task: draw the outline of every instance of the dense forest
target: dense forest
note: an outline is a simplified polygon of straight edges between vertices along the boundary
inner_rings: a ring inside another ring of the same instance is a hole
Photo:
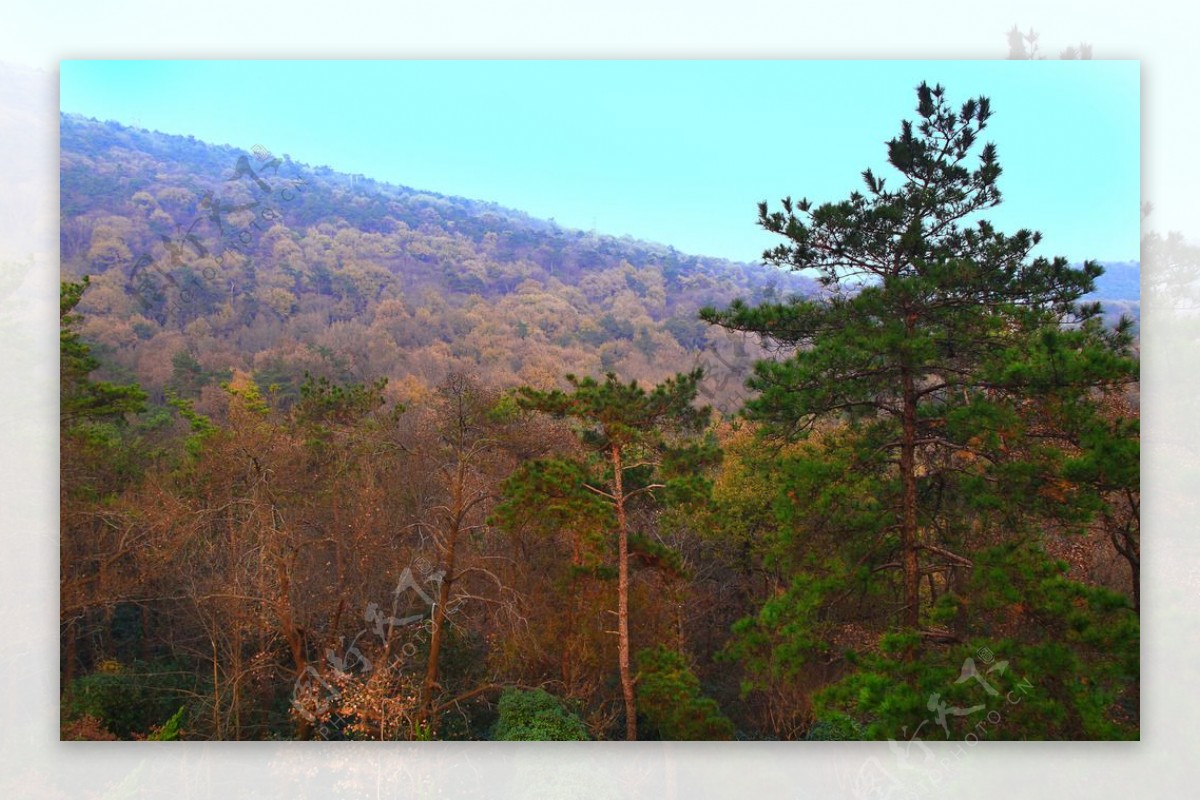
[[[666,246],[566,229],[505,208],[306,166],[258,144],[248,151],[64,114],[61,120],[61,711],[63,739],[805,739],[889,739],[912,746],[933,739],[1126,739],[1139,737],[1138,266],[1032,257],[1039,233],[1001,233],[983,220],[1001,200],[999,150],[981,139],[992,111],[986,97],[952,105],[941,87],[921,85],[914,119],[888,142],[888,163],[863,171],[863,190],[841,201],[761,203],[757,222],[780,239],[759,266],[686,255]]]
[[[253,153],[63,115],[61,145],[62,260],[64,277],[91,276],[92,286],[81,304],[83,334],[120,378],[139,381],[157,400],[185,363],[199,377],[241,369],[265,389],[275,384],[280,404],[294,404],[305,372],[335,380],[364,382],[389,376],[388,400],[417,401],[452,372],[470,372],[493,386],[552,385],[563,372],[615,372],[645,381],[660,381],[682,366],[746,364],[754,343],[715,331],[696,318],[699,307],[739,297],[762,299],[810,292],[814,283],[792,273],[682,254],[669,247],[569,230],[494,205],[425,193],[305,166],[259,148]],[[702,388],[733,411],[741,382],[714,376]],[[215,378],[191,388],[222,394]],[[198,399],[202,411],[215,412],[208,397]]]

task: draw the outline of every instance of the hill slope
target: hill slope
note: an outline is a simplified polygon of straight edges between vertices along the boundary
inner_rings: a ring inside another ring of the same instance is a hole
[[[548,386],[565,372],[593,374],[611,370],[649,383],[700,364],[709,366],[705,397],[732,410],[757,345],[699,323],[696,313],[705,304],[722,306],[738,296],[752,301],[810,292],[815,285],[804,277],[768,267],[686,255],[667,246],[567,229],[494,204],[425,192],[293,162],[288,156],[240,149],[63,114],[61,118],[61,250],[63,278],[91,275],[93,284],[80,307],[88,335],[122,378],[135,379],[156,395],[167,388],[195,396],[235,369],[251,372],[264,387],[275,385],[280,403],[294,399],[304,371],[342,381],[388,376],[396,399],[415,400],[452,370],[471,372],[488,382]],[[1103,278],[1096,294],[1115,312],[1137,312],[1137,264],[1120,264]]]
[[[305,371],[343,380],[389,376],[400,396],[419,395],[451,370],[466,370],[494,382],[548,384],[567,371],[593,374],[608,370],[650,382],[703,362],[713,367],[709,398],[730,402],[741,386],[728,367],[744,364],[754,347],[697,321],[700,306],[811,291],[809,280],[769,268],[683,254],[670,247],[570,230],[488,203],[430,193],[303,165],[258,149],[256,153],[64,114],[61,121],[61,252],[64,279],[90,274],[93,285],[81,305],[88,337],[101,344],[106,357],[154,392],[187,384],[187,389],[234,368],[253,372],[264,385],[275,384],[285,402]]]

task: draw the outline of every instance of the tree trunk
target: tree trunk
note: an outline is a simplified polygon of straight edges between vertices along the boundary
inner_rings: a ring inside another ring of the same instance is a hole
[[[295,680],[302,678],[308,668],[306,639],[304,634],[296,623],[290,596],[290,576],[283,557],[277,555],[275,564],[279,586],[278,595],[273,606],[294,665]],[[302,740],[310,738],[314,729],[311,721],[301,717],[298,726],[298,738]],[[216,665],[214,661],[214,681],[216,673]]]
[[[422,686],[422,701],[423,715],[431,736],[435,735],[438,724],[434,698],[438,686],[439,664],[443,630],[446,618],[445,610],[448,603],[452,577],[455,537],[451,537],[448,549],[446,574],[440,583],[437,602],[432,614],[432,629],[430,633],[430,648],[425,676]]]
[[[903,400],[901,449],[899,465],[902,483],[902,506],[901,539],[905,605],[903,622],[908,628],[919,629],[920,607],[918,544],[916,461],[916,396],[913,376],[906,368],[901,375]]]
[[[65,647],[65,661],[63,669],[62,687],[64,688],[74,680],[75,676],[77,659],[78,659],[76,630],[75,618],[68,620],[66,628]]]
[[[1126,560],[1130,568],[1131,592],[1134,610],[1140,614],[1140,547],[1139,538],[1134,531],[1132,522],[1128,521],[1123,524],[1118,524],[1111,515],[1105,515],[1104,522],[1109,534],[1110,540],[1120,556]],[[1130,503],[1135,519],[1140,512],[1135,502],[1131,499]]]
[[[438,599],[432,614],[432,629],[430,633],[430,649],[421,694],[422,716],[429,727],[431,737],[437,733],[437,714],[433,700],[438,683],[440,653],[443,640],[443,630],[450,591],[456,567],[456,543],[461,528],[464,504],[465,464],[460,458],[456,466],[452,491],[452,497],[446,529],[446,544],[444,554],[445,572],[439,585]]]
[[[614,495],[617,515],[619,542],[618,571],[618,635],[620,676],[625,703],[627,740],[633,741],[637,739],[636,709],[633,680],[630,667],[629,619],[628,610],[629,579],[628,568],[628,537],[624,501],[621,453],[618,445],[614,444],[610,447],[614,476]]]
[[[572,568],[566,607],[566,617],[561,644],[561,678],[569,698],[573,693],[574,687],[572,655],[572,645],[575,639],[576,625],[575,617],[576,605],[579,594],[579,569],[582,565],[580,535],[576,530],[572,535]]]

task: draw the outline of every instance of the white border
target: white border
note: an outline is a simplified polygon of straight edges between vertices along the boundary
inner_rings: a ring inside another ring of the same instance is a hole
[[[862,775],[872,757],[891,765],[886,744],[593,744],[589,746],[472,744],[189,743],[180,745],[59,743],[57,712],[57,391],[54,303],[57,293],[57,61],[68,57],[476,57],[1003,58],[1005,31],[1015,23],[1042,31],[1046,53],[1087,40],[1101,57],[1143,60],[1143,195],[1158,206],[1149,226],[1196,236],[1190,201],[1198,164],[1193,152],[1196,6],[1171,2],[1097,2],[1083,12],[1030,2],[978,9],[955,2],[912,3],[662,2],[406,2],[372,8],[360,3],[209,2],[181,4],[139,1],[5,7],[0,60],[44,70],[44,95],[0,99],[0,111],[28,115],[28,124],[0,126],[0,150],[13,175],[33,171],[29,182],[3,186],[0,261],[6,270],[24,270],[24,282],[0,311],[0,347],[7,380],[0,382],[4,454],[0,465],[0,735],[0,795],[27,797],[409,797],[713,797],[874,796],[882,791]],[[904,788],[911,795],[942,797],[1175,797],[1192,795],[1200,784],[1196,714],[1198,549],[1193,508],[1197,482],[1196,355],[1190,321],[1169,308],[1143,308],[1143,404],[1146,439],[1143,520],[1149,534],[1143,569],[1143,743],[985,744],[970,749],[936,786]]]

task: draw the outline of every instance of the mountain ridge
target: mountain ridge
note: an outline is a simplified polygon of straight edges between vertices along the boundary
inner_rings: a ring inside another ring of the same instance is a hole
[[[553,218],[543,219],[523,211],[491,201],[374,179],[361,173],[348,173],[326,164],[315,165],[293,160],[285,153],[283,160],[300,168],[323,176],[332,176],[351,188],[361,185],[365,189],[373,186],[413,196],[428,197],[462,206],[480,215],[490,212],[518,219],[533,228],[565,235],[596,235],[595,231],[561,226]],[[1140,262],[1127,260],[1098,260],[1106,268],[1096,291],[1087,296],[1097,299],[1140,300]],[[199,143],[207,148],[222,150],[238,156],[255,153],[228,143],[219,144],[206,142],[187,135],[174,134],[127,125],[113,120],[102,121],[78,113],[62,112],[61,117],[66,120],[114,126],[149,136]],[[659,248],[688,257],[761,268],[765,265],[719,256],[685,253],[666,243],[634,237],[603,234],[601,238],[638,244],[648,248]],[[1078,267],[1081,262],[1072,262]]]
[[[649,382],[705,361],[740,363],[756,348],[708,328],[695,317],[701,306],[808,293],[814,282],[773,268],[681,253],[671,246],[568,229],[497,204],[420,191],[252,151],[65,114],[61,118],[62,265],[64,277],[92,274],[94,285],[81,305],[87,333],[117,365],[155,391],[173,380],[163,360],[184,353],[210,371],[235,367],[277,380],[280,373],[333,372],[330,378],[416,377],[428,388],[448,369],[496,372],[496,381],[547,383],[550,373],[616,371]],[[511,358],[504,370],[477,340],[485,329]],[[312,362],[301,345],[354,365],[344,370]]]
[[[294,161],[259,148],[245,149],[64,113],[60,114],[62,271],[65,278],[91,274],[93,285],[81,305],[86,335],[96,342],[114,374],[138,380],[155,394],[186,385],[197,398],[226,370],[251,372],[263,386],[278,386],[282,401],[294,400],[305,372],[339,381],[390,377],[398,400],[420,396],[454,370],[476,373],[504,386],[523,382],[548,387],[563,373],[595,374],[610,371],[650,383],[695,366],[707,366],[706,397],[732,410],[753,359],[766,353],[756,342],[707,326],[696,318],[699,307],[810,294],[817,284],[805,276],[765,265],[685,254],[668,245],[568,228],[495,203],[437,193]],[[1096,292],[1116,313],[1137,311],[1137,296],[1112,298],[1113,291],[1128,294],[1136,264],[1120,263],[1113,283],[1102,280]]]

